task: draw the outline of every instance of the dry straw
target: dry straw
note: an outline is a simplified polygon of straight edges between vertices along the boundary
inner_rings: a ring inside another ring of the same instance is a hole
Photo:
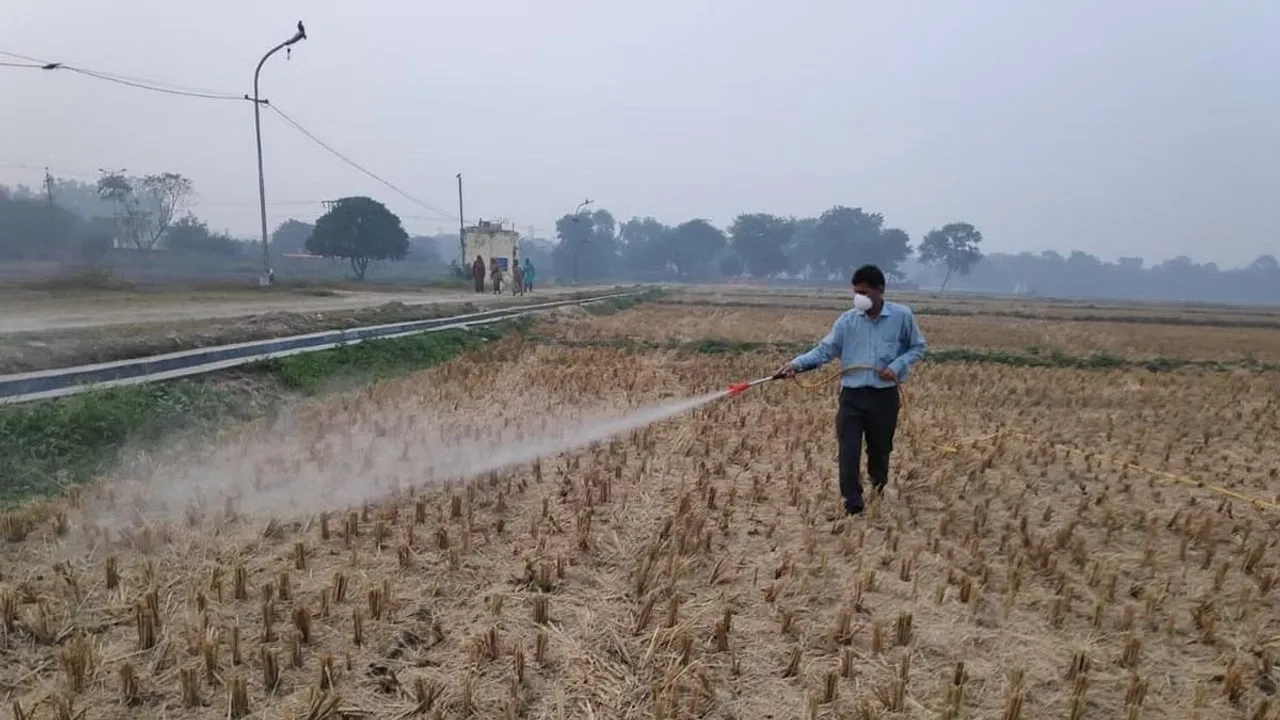
[[[17,718],[93,716],[100,707],[138,715],[180,711],[184,717],[581,717],[1068,718],[1188,717],[1269,720],[1274,714],[1277,598],[1276,515],[1235,497],[1161,479],[1140,467],[1188,477],[1211,474],[1239,495],[1275,493],[1280,452],[1280,387],[1272,376],[1079,370],[926,363],[911,381],[911,419],[895,437],[891,486],[857,519],[838,516],[831,396],[780,384],[564,453],[542,440],[592,422],[556,408],[590,397],[633,408],[704,392],[778,362],[775,352],[739,356],[587,345],[673,333],[768,333],[755,311],[681,308],[543,325],[537,330],[572,348],[513,338],[423,374],[342,393],[299,408],[281,428],[259,427],[200,457],[144,457],[130,476],[103,488],[79,488],[51,510],[0,513],[6,568],[0,582],[0,676]],[[796,333],[830,325],[828,314],[791,310]],[[538,450],[507,469],[487,464],[512,448]],[[960,421],[979,427],[983,442],[955,443]]]

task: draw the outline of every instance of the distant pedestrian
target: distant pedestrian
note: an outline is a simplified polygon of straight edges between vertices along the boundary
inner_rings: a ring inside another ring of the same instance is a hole
[[[474,283],[475,292],[479,293],[484,291],[485,267],[482,257],[478,254],[472,266],[471,272]]]
[[[525,283],[522,265],[518,262],[514,262],[512,268],[512,292],[513,296],[518,295],[523,295],[525,291]]]
[[[501,294],[502,275],[502,271],[497,258],[495,257],[491,259],[490,273],[492,280],[492,290],[494,294]]]
[[[526,292],[532,292],[533,290],[535,274],[535,270],[530,258],[525,258],[523,262],[523,272],[524,288]]]

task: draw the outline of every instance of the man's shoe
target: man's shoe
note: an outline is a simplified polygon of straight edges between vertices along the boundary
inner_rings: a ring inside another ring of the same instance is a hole
[[[846,506],[845,511],[846,516],[855,516],[863,514],[864,510],[864,506]]]

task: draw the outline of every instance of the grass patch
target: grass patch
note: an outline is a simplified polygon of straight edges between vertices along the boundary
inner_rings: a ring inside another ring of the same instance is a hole
[[[0,407],[0,506],[11,506],[34,496],[51,494],[113,470],[124,448],[151,449],[181,433],[201,431],[227,421],[248,419],[241,397],[208,377],[107,389],[27,404]],[[470,328],[367,341],[342,347],[266,361],[241,369],[304,395],[315,395],[333,388],[397,377],[453,360],[469,350],[513,333],[529,335],[537,320],[527,316]],[[647,292],[634,298],[619,298],[598,303],[606,313],[623,311],[655,295]]]
[[[27,404],[0,407],[0,506],[9,507],[36,496],[53,494],[113,470],[124,448],[152,449],[182,433],[203,431],[228,421],[249,419],[235,392],[223,388],[209,377],[115,388]],[[446,362],[477,346],[511,332],[525,332],[532,324],[528,319],[519,319],[468,330],[445,331],[392,339],[370,341],[341,348],[271,360],[245,368],[252,374],[265,374],[287,388],[312,396],[334,386],[390,378]]]
[[[526,318],[517,318],[510,321],[461,330],[451,330],[386,339],[375,339],[326,351],[307,353],[266,361],[253,368],[273,376],[286,387],[310,395],[317,394],[336,383],[353,384],[371,382],[402,375],[452,360],[468,350],[512,332],[526,332],[533,324]]]
[[[33,404],[0,407],[0,485],[0,505],[9,506],[31,496],[56,492],[69,485],[86,481],[112,467],[118,451],[126,445],[153,446],[165,436],[223,418],[234,411],[234,395],[199,380],[181,380],[172,382],[106,389]]]
[[[661,288],[650,288],[641,293],[624,297],[612,298],[583,305],[584,310],[591,315],[598,316],[609,315],[631,309],[640,304],[657,300],[666,295],[666,291]]]
[[[989,317],[1034,320],[1048,320],[1057,322],[1104,323],[1193,327],[1221,327],[1237,329],[1280,329],[1280,318],[1263,313],[1236,314],[1239,317],[1223,317],[1230,311],[1192,310],[1171,307],[1153,309],[1153,314],[1145,315],[1097,312],[1058,315],[1031,311],[1009,310],[981,307],[953,307],[922,304],[912,307],[915,316],[966,317]],[[827,298],[815,297],[813,303],[782,303],[762,301],[703,300],[663,300],[662,305],[695,306],[715,308],[745,308],[818,311],[838,313],[848,309],[847,304],[836,305]],[[1063,306],[1066,310],[1077,308]]]
[[[75,270],[67,274],[53,277],[28,280],[19,283],[19,287],[25,290],[42,291],[54,294],[69,294],[108,291],[133,291],[136,283],[116,277],[110,269],[94,265],[90,265]]]
[[[1070,355],[1056,349],[1029,348],[1023,351],[990,350],[959,347],[931,349],[926,358],[925,363],[970,363],[995,364],[1022,367],[1066,368],[1100,370],[1130,368],[1140,368],[1155,372],[1189,368],[1215,372],[1242,370],[1258,372],[1280,372],[1280,364],[1265,363],[1250,359],[1222,361],[1159,357],[1151,359],[1129,359],[1106,351],[1080,356]],[[601,340],[568,341],[534,337],[538,342],[571,347],[605,347],[632,351],[672,351],[682,354],[727,355],[753,353],[796,355],[811,349],[813,343],[738,341],[710,338],[690,341],[670,340],[665,342],[632,338]]]

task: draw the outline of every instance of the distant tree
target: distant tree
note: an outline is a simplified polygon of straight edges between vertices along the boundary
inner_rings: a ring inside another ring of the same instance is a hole
[[[114,210],[113,205],[101,197],[95,184],[64,178],[55,178],[52,194],[56,204],[79,215],[88,222],[96,218],[109,218],[113,216]]]
[[[883,224],[883,216],[878,213],[868,213],[859,208],[836,206],[824,212],[818,220],[814,235],[815,252],[819,267],[824,275],[841,274],[851,274],[855,266],[874,262],[880,264],[882,270],[891,271],[896,268],[896,262],[886,263],[877,245]]]
[[[806,273],[818,269],[821,264],[817,253],[816,231],[818,224],[818,219],[813,217],[797,218],[788,218],[793,226],[792,238],[786,249],[786,254],[788,258],[788,270],[797,273]]]
[[[669,260],[666,254],[666,237],[671,231],[670,227],[651,217],[634,217],[622,225],[619,234],[621,263],[629,276],[640,278],[651,278],[665,274]]]
[[[357,196],[343,198],[335,202],[331,208],[317,220],[313,232],[305,243],[309,253],[330,258],[347,260],[357,279],[363,279],[371,261],[404,260],[409,250],[409,238],[398,217],[379,202],[367,197]]]
[[[785,271],[788,265],[786,252],[787,246],[791,243],[795,225],[793,220],[765,213],[740,214],[729,227],[730,242],[747,272],[756,277],[766,277]]]
[[[683,280],[697,280],[711,277],[715,270],[711,265],[729,243],[724,232],[702,219],[694,219],[681,224],[672,229],[664,238],[664,250],[662,254],[675,266],[678,276]]]
[[[407,258],[414,262],[437,264],[442,263],[436,238],[432,236],[410,236],[408,241],[409,247]]]
[[[273,254],[280,255],[305,252],[307,240],[311,235],[314,229],[314,225],[290,218],[281,223],[273,232],[269,241],[270,249]]]
[[[979,247],[983,236],[973,225],[963,222],[945,224],[941,229],[934,229],[924,236],[919,249],[920,261],[926,264],[945,267],[946,271],[941,288],[945,289],[953,274],[967,275],[975,265],[979,263],[983,257]]]
[[[897,228],[888,228],[881,231],[876,250],[871,261],[877,263],[887,274],[901,277],[897,266],[911,256],[910,237],[905,231]]]
[[[1248,267],[1249,270],[1262,273],[1275,273],[1280,272],[1280,265],[1274,255],[1261,255],[1252,262]]]
[[[720,276],[728,278],[740,277],[746,268],[744,261],[737,253],[730,253],[723,256],[719,264]]]
[[[559,242],[552,252],[552,262],[556,275],[565,278],[572,278],[576,275],[580,280],[597,280],[609,277],[615,273],[618,259],[618,237],[617,224],[611,213],[603,208],[590,213],[566,214],[557,220],[556,229]]]
[[[189,213],[170,226],[164,237],[164,246],[170,250],[205,255],[235,256],[245,249],[243,244],[224,233],[212,233],[205,223]]]
[[[138,249],[151,251],[167,231],[175,216],[185,205],[193,193],[193,183],[180,174],[168,172],[136,178],[129,178],[118,172],[104,172],[97,184],[98,195],[115,206],[121,234]]]
[[[78,247],[85,239],[85,221],[77,215],[54,204],[49,204],[46,199],[15,192],[0,192],[0,258],[8,259],[51,260],[74,256],[78,251]]]

